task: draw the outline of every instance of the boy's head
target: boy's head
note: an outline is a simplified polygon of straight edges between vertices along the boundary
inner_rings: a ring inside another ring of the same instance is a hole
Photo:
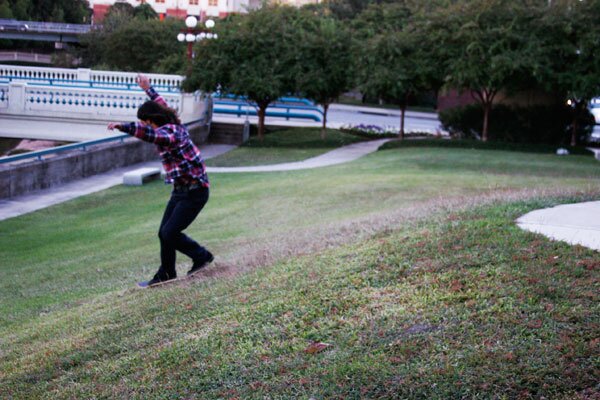
[[[159,127],[171,123],[178,124],[179,120],[174,110],[165,107],[153,101],[147,101],[138,108],[137,114],[137,118],[143,121],[149,121]]]

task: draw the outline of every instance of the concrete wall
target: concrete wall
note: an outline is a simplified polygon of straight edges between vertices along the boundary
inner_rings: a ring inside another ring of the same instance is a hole
[[[222,144],[240,145],[248,140],[252,126],[248,124],[219,123],[213,122],[211,125],[209,143]]]
[[[0,198],[9,198],[48,188],[115,169],[142,162],[154,160],[159,161],[159,157],[154,145],[132,138],[127,138],[123,143],[119,142],[96,145],[85,150],[75,150],[58,154],[42,161],[28,160],[9,165],[0,165]],[[191,137],[197,145],[206,141],[209,131],[207,125],[197,125],[189,128]]]

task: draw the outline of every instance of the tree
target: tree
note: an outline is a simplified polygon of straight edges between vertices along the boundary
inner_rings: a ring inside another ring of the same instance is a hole
[[[9,0],[0,0],[0,18],[5,19],[13,19],[14,17],[12,10],[8,1]]]
[[[153,9],[151,5],[147,3],[143,3],[135,7],[134,10],[133,14],[135,18],[140,18],[145,20],[158,19],[159,17],[155,10]]]
[[[139,71],[152,72],[159,60],[168,57],[178,57],[183,51],[181,46],[177,44],[176,37],[181,27],[181,21],[169,20],[163,21],[134,19],[107,35],[104,42],[102,61],[111,67],[124,71]]]
[[[536,72],[536,79],[549,90],[559,92],[572,103],[573,115],[570,139],[571,146],[576,146],[580,122],[588,115],[587,108],[590,100],[600,94],[600,1],[554,1],[546,7],[543,18],[538,19],[536,35],[546,40],[539,48],[541,66]]]
[[[31,14],[32,8],[33,10],[33,5],[31,0],[15,0],[11,6],[12,12],[16,20],[32,20]]]
[[[481,140],[488,141],[489,115],[494,101],[499,91],[509,92],[529,86],[532,79],[532,74],[540,60],[536,58],[540,41],[530,33],[534,20],[540,17],[538,7],[529,6],[523,2],[496,0],[462,0],[448,7],[442,8],[432,18],[431,31],[439,45],[447,73],[446,84],[454,88],[470,90],[475,99],[482,105],[484,115]]]
[[[17,20],[25,20],[74,23],[88,23],[92,12],[86,0],[10,0],[12,13]]]
[[[321,137],[325,137],[327,122],[327,114],[330,104],[334,101],[343,93],[351,89],[353,81],[351,46],[351,38],[349,30],[345,29],[341,23],[331,18],[323,17],[309,16],[304,20],[308,22],[302,33],[303,38],[298,49],[297,66],[297,89],[304,96],[313,100],[322,106],[324,111]]]
[[[409,98],[413,94],[439,86],[441,75],[439,64],[432,59],[433,54],[427,44],[428,40],[425,29],[425,19],[420,18],[419,9],[415,3],[405,1],[392,4],[373,6],[366,10],[356,22],[356,26],[359,30],[361,39],[356,46],[357,79],[359,87],[363,93],[383,100],[389,103],[398,105],[401,111],[399,135],[400,140],[404,137],[404,126],[405,114]]]
[[[298,54],[299,31],[301,12],[292,6],[267,6],[244,15],[235,15],[218,25],[218,40],[206,40],[196,45],[195,50],[196,54],[191,74],[184,82],[184,88],[190,91],[201,89],[207,92],[219,90],[239,96],[244,96],[256,105],[258,117],[258,134],[261,141],[264,136],[264,125],[267,106],[280,97],[295,90],[296,78],[293,73]]]

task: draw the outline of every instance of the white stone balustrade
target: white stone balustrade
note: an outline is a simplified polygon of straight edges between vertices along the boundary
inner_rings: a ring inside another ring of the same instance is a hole
[[[67,69],[27,67],[0,65],[0,136],[26,138],[76,141],[97,139],[115,134],[106,130],[106,123],[113,121],[135,121],[137,108],[148,99],[146,95],[135,83],[136,74],[82,69],[73,70]],[[179,88],[183,77],[174,75],[146,74],[151,82],[172,108],[177,110],[183,123],[201,120],[210,121],[208,98],[199,92],[193,94],[180,92]]]
[[[29,82],[48,83],[52,81],[58,81],[57,84],[79,86],[83,83],[99,86],[120,87],[129,87],[133,88],[137,87],[135,80],[137,73],[110,71],[100,71],[82,68],[74,69],[33,67],[6,65],[0,64],[0,80],[9,80],[13,81],[22,80]],[[151,84],[158,88],[178,92],[184,77],[177,75],[155,74],[145,74],[150,80]]]

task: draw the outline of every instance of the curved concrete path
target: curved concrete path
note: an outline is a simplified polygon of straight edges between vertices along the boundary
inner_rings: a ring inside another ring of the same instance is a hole
[[[542,234],[552,239],[566,242],[570,244],[576,244],[600,251],[600,201],[594,201],[581,203],[561,205],[549,208],[533,211],[522,216],[516,220],[517,224],[523,229],[533,232]]]
[[[285,171],[307,169],[321,167],[350,162],[375,151],[385,143],[394,139],[380,139],[371,141],[361,142],[345,146],[312,158],[297,162],[284,163],[278,164],[257,166],[241,167],[207,167],[208,173],[223,173],[246,172],[264,172]]]

